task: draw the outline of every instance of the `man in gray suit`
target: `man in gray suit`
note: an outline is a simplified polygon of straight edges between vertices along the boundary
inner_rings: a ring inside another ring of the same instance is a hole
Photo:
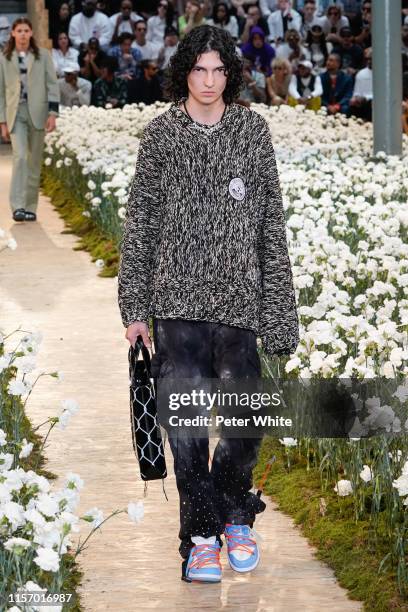
[[[10,195],[10,203],[15,221],[35,221],[38,202],[38,194],[45,133],[55,129],[59,108],[60,95],[56,73],[49,51],[38,47],[33,37],[31,22],[26,18],[19,18],[13,24],[10,38],[0,57],[0,120],[1,134],[4,140],[11,141],[13,152],[13,168]]]

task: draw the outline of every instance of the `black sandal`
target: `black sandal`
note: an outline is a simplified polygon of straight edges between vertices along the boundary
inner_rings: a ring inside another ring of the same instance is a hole
[[[25,220],[28,221],[36,221],[37,217],[36,218],[36,213],[29,211],[25,211]]]
[[[20,209],[16,209],[13,213],[13,220],[16,221],[21,222],[26,220],[26,213],[25,209],[21,208]]]

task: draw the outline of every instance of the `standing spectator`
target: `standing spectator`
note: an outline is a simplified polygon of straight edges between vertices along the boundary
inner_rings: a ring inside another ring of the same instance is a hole
[[[157,62],[160,71],[164,71],[167,67],[170,59],[177,49],[179,43],[177,30],[171,26],[166,27],[165,33],[164,44],[162,48],[160,49]]]
[[[297,68],[299,61],[303,59],[310,59],[310,54],[307,48],[300,44],[300,34],[295,30],[289,29],[285,35],[285,42],[277,47],[276,53],[276,57],[288,59],[292,67],[292,71],[295,72]]]
[[[267,77],[271,74],[271,62],[275,55],[275,49],[265,41],[265,36],[263,31],[259,26],[254,26],[251,30],[249,42],[245,43],[241,48],[243,55],[248,54],[255,57],[255,64],[257,69],[263,71]]]
[[[298,73],[293,75],[290,82],[288,91],[289,95],[288,100],[288,105],[295,106],[299,104],[305,105],[306,109],[317,111],[321,106],[321,96],[323,92],[320,76],[312,74],[313,64],[307,60],[301,60],[298,65]]]
[[[135,78],[139,78],[140,74],[140,62],[143,60],[141,52],[137,49],[132,47],[133,35],[127,32],[123,32],[119,38],[119,44],[112,47],[108,50],[108,55],[116,58],[118,62],[118,69],[115,75],[128,80]]]
[[[289,29],[296,29],[299,33],[302,25],[302,17],[298,12],[291,8],[291,0],[278,0],[278,9],[271,14],[268,19],[268,25],[270,33],[269,38],[270,42],[278,43],[284,40],[285,33]]]
[[[265,88],[266,82],[264,74],[255,68],[255,57],[248,54],[243,57],[243,76],[245,84],[245,88],[241,91],[238,102],[248,107],[251,103],[265,103],[266,99],[266,92]]]
[[[350,101],[350,111],[352,115],[362,118],[368,121],[372,120],[373,81],[372,72],[372,49],[365,49],[364,54],[367,65],[356,74],[354,88],[351,100]]]
[[[56,117],[59,111],[59,89],[56,75],[50,52],[46,49],[38,47],[34,38],[31,23],[27,18],[18,18],[13,23],[10,37],[0,57],[0,118],[1,136],[6,142],[11,140],[13,155],[13,166],[10,193],[10,203],[14,221],[35,221],[38,202],[38,195],[45,134],[53,131],[56,126]]]
[[[139,103],[152,104],[157,101],[163,101],[163,95],[158,73],[158,67],[157,63],[151,60],[143,60],[141,66],[142,70],[142,74],[140,78],[129,82],[128,90],[129,94],[129,103]]]
[[[136,22],[143,18],[132,10],[132,4],[131,0],[122,0],[121,5],[121,9],[119,13],[116,13],[109,18],[113,29],[112,40],[112,44],[118,44],[120,35],[125,32],[134,35],[134,29]]]
[[[108,105],[110,105],[114,108],[122,108],[127,102],[127,84],[125,80],[115,76],[115,73],[118,68],[117,59],[109,56],[104,59],[101,68],[101,77],[95,82],[93,90],[93,102],[95,106],[104,108]]]
[[[198,0],[187,0],[184,14],[180,15],[178,19],[178,24],[180,39],[182,40],[184,36],[188,33],[195,27],[202,25],[206,22],[201,4]]]
[[[89,41],[87,46],[79,53],[78,62],[80,66],[81,76],[87,79],[93,84],[101,75],[101,66],[106,57],[106,53],[101,50],[98,38],[91,38]]]
[[[97,0],[84,0],[82,4],[82,12],[77,14],[72,17],[69,28],[69,36],[75,48],[79,49],[80,45],[88,43],[90,38],[97,38],[102,49],[107,48],[111,42],[112,34],[112,27],[108,17],[103,13],[96,10]]]
[[[232,37],[235,41],[238,39],[238,24],[237,20],[235,16],[231,14],[230,10],[225,2],[217,2],[214,7],[213,16],[212,18],[207,20],[207,24],[219,27],[229,32]]]
[[[87,80],[79,77],[79,73],[80,69],[79,64],[71,63],[64,66],[64,77],[59,79],[60,99],[61,105],[69,107],[86,105],[89,106],[91,98],[92,84]]]
[[[54,40],[54,46],[52,50],[52,57],[58,78],[64,76],[64,67],[68,64],[77,63],[79,54],[78,50],[72,47],[68,35],[64,32],[60,32]]]
[[[70,6],[68,2],[61,2],[58,8],[58,11],[54,15],[50,10],[49,15],[49,36],[53,41],[60,31],[68,34],[71,15]]]
[[[346,16],[342,15],[342,9],[340,5],[335,4],[331,4],[327,9],[326,16],[322,17],[319,22],[321,25],[327,41],[335,43],[339,41],[339,33],[342,27],[350,27],[349,20]]]
[[[333,44],[325,41],[324,32],[323,34],[322,26],[318,24],[314,24],[309,31],[307,35],[305,45],[309,52],[309,58],[314,67],[313,71],[316,75],[326,70],[326,64],[329,53],[333,50]]]
[[[351,29],[349,27],[345,27],[340,30],[340,37],[341,43],[334,46],[333,52],[337,53],[342,59],[341,69],[350,75],[354,77],[355,73],[362,68],[364,60],[364,53],[362,47],[353,43],[353,38]]]
[[[349,113],[349,104],[353,90],[353,79],[340,70],[341,60],[339,54],[331,53],[328,57],[326,66],[327,70],[320,75],[323,90],[322,99],[322,105],[326,106],[329,114],[335,114],[339,112],[348,115]]]
[[[9,40],[11,28],[10,23],[8,17],[4,15],[0,15],[0,50],[2,50]]]
[[[157,60],[160,48],[160,46],[147,41],[146,38],[147,26],[145,20],[141,20],[135,23],[135,40],[132,44],[132,48],[134,48],[140,51],[142,55],[142,59],[146,59]]]
[[[173,5],[167,0],[160,0],[158,6],[158,14],[151,17],[147,20],[147,29],[146,40],[160,47],[163,45],[165,28],[167,26],[172,26],[177,27],[174,18],[174,12]]]
[[[250,31],[253,26],[258,26],[262,29],[264,33],[266,38],[269,39],[269,29],[268,24],[266,18],[262,16],[260,10],[258,6],[254,5],[248,7],[246,17],[244,21],[244,26],[240,34],[240,39],[242,44],[248,42],[249,38]]]
[[[266,78],[266,89],[270,106],[279,106],[282,104],[287,104],[288,100],[289,85],[291,80],[292,70],[290,63],[285,58],[275,58],[272,62],[272,74]]]

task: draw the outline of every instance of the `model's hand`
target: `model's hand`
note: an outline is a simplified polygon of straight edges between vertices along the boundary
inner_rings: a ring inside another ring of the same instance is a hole
[[[10,136],[8,128],[6,123],[2,123],[1,126],[1,133],[2,139],[6,142],[10,142]]]
[[[45,130],[48,133],[50,133],[55,130],[56,126],[56,117],[53,115],[49,115],[46,123]]]
[[[146,347],[151,348],[151,341],[149,335],[149,328],[147,322],[137,321],[128,326],[125,336],[132,346],[134,348],[138,336],[141,336],[144,344]]]

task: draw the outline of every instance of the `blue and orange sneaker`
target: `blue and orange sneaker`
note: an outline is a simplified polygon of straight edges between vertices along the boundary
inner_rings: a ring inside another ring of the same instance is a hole
[[[234,525],[227,522],[224,533],[226,539],[228,556],[229,563],[232,569],[238,572],[248,572],[254,569],[259,564],[260,556],[257,544],[250,527],[247,525]]]
[[[197,544],[192,547],[184,570],[182,578],[189,582],[193,581],[208,582],[221,582],[222,570],[220,560],[220,545],[217,541],[215,544]]]

